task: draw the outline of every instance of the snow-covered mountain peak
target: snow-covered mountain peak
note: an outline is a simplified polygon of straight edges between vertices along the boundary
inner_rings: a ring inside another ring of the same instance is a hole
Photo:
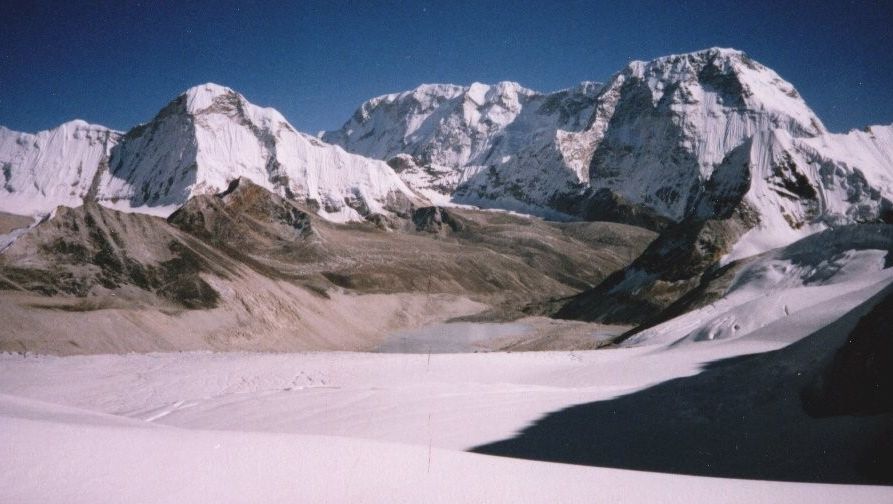
[[[633,62],[614,77],[599,97],[600,106],[592,122],[595,128],[603,128],[604,132],[594,153],[589,172],[591,186],[596,190],[605,189],[636,205],[642,205],[676,222],[691,213],[704,186],[719,168],[733,162],[733,151],[752,147],[754,164],[725,171],[723,177],[734,177],[742,182],[753,177],[743,172],[733,175],[734,171],[748,170],[755,173],[768,173],[768,153],[779,156],[779,148],[765,143],[778,136],[769,133],[777,130],[794,139],[814,138],[828,133],[791,84],[738,50],[712,48],[687,54],[666,56],[646,63]]]
[[[322,138],[356,153],[393,162],[409,185],[423,191],[434,191],[456,203],[496,207],[554,216],[555,210],[590,219],[621,219],[647,215],[648,226],[694,218],[727,218],[734,205],[745,204],[757,222],[748,253],[782,245],[822,227],[820,223],[871,220],[890,208],[893,145],[887,127],[879,126],[845,135],[830,134],[791,83],[738,49],[713,47],[702,50],[630,63],[603,85],[591,82],[545,95],[511,82],[466,86],[430,85],[370,100],[338,131],[325,133]],[[395,159],[400,153],[412,157]]]
[[[505,163],[518,149],[527,147],[540,149],[543,143],[554,141],[558,130],[575,131],[584,127],[592,112],[591,108],[600,85],[587,82],[573,88],[545,95],[510,81],[493,84],[473,83],[468,86],[441,84],[427,84],[408,91],[376,97],[362,104],[354,115],[340,130],[322,134],[325,141],[337,144],[352,152],[387,160],[401,153],[410,154],[422,164],[449,168],[470,177],[478,168]]]
[[[103,126],[97,125],[93,125],[82,119],[77,118],[65,122],[56,127],[50,129],[62,129],[70,131],[74,130],[83,129],[101,128],[108,129]]]
[[[375,109],[382,106],[387,106],[396,103],[412,102],[423,108],[430,106],[430,104],[454,98],[465,92],[465,87],[451,84],[422,84],[410,90],[396,93],[391,93],[375,97],[363,103],[358,110],[357,113],[361,115],[360,119],[364,119]]]
[[[0,133],[33,136],[67,136],[72,137],[76,135],[84,135],[91,132],[96,133],[102,133],[111,132],[116,134],[120,133],[102,125],[90,123],[82,119],[72,119],[52,128],[34,133],[24,133],[15,131],[0,125]]]
[[[525,88],[516,82],[508,81],[502,81],[492,85],[476,82],[472,83],[465,91],[465,96],[473,102],[482,107],[492,104],[518,103],[519,97],[530,97],[539,94],[535,91]]]
[[[652,101],[656,105],[665,99],[678,104],[699,103],[708,97],[707,107],[712,102],[722,106],[749,109],[770,115],[776,126],[783,127],[798,136],[815,136],[826,131],[820,120],[808,107],[792,84],[781,78],[777,73],[752,59],[743,51],[715,47],[690,53],[666,56],[648,62],[636,61],[630,63],[614,80],[622,84],[631,79],[645,82],[652,95]]]
[[[240,100],[245,100],[242,96],[237,93],[231,88],[213,83],[207,83],[195,86],[185,91],[181,96],[185,98],[185,110],[192,114],[196,114],[210,107],[221,98],[228,97],[234,97]]]
[[[130,131],[111,153],[110,170],[104,180],[106,199],[128,200],[132,207],[175,208],[194,195],[222,192],[234,180],[242,177],[285,197],[297,200],[333,220],[359,220],[376,213],[402,212],[419,199],[384,162],[360,157],[296,131],[277,110],[255,106],[231,88],[214,84],[204,84],[189,89],[162,109],[153,120]]]

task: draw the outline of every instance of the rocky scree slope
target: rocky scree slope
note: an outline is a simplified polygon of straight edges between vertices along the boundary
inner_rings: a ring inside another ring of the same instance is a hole
[[[78,208],[61,207],[10,246],[0,257],[0,289],[7,291],[3,297],[28,293],[41,296],[30,309],[89,311],[111,307],[163,311],[202,310],[231,305],[241,296],[261,296],[275,285],[289,285],[324,305],[326,300],[346,294],[413,294],[458,296],[491,307],[491,318],[518,316],[517,307],[546,297],[565,296],[596,284],[641,253],[654,234],[641,228],[611,223],[556,223],[497,213],[435,207],[417,208],[397,227],[387,230],[372,222],[340,224],[330,222],[243,177],[232,182],[224,193],[194,196],[166,220],[145,214],[120,212],[91,202]]]

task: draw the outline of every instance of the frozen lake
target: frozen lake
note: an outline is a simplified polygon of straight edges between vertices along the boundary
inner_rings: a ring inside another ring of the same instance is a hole
[[[389,336],[387,341],[376,350],[383,353],[464,353],[491,349],[494,343],[514,337],[523,336],[532,333],[534,328],[529,324],[513,322],[509,323],[493,323],[456,322],[434,324],[416,329],[397,332]]]
[[[547,331],[555,328],[545,327],[542,321],[533,322],[521,321],[502,323],[456,322],[434,324],[415,329],[396,332],[388,336],[385,342],[375,349],[381,353],[466,353],[486,351],[524,349],[517,346],[536,340],[548,339],[549,335]],[[582,331],[578,338],[582,343],[581,348],[591,348],[600,342],[607,341],[622,332],[615,327],[603,326],[599,328],[591,327]],[[549,321],[550,326],[563,323],[558,321]]]

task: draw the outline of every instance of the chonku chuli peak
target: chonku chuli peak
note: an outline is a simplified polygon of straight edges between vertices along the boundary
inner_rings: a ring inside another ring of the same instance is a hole
[[[60,204],[75,206],[87,198],[116,208],[167,215],[195,195],[219,193],[227,188],[230,182],[241,177],[307,206],[326,218],[335,221],[362,220],[374,214],[403,214],[412,206],[426,201],[408,188],[384,162],[355,155],[295,130],[277,110],[255,106],[231,88],[209,83],[188,89],[159,111],[153,119],[122,134],[99,127],[91,127],[81,123],[69,123],[51,131],[30,135],[0,130],[0,159],[7,174],[5,190],[12,196],[3,198],[3,209],[15,211],[17,193],[28,199],[34,212],[46,212]],[[67,175],[64,180],[53,177],[61,171]]]

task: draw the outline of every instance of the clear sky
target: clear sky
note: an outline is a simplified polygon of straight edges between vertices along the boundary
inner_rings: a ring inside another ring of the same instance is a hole
[[[17,130],[37,131],[76,117],[122,130],[148,120],[171,99],[190,86],[209,81],[231,86],[256,104],[275,107],[304,132],[337,128],[368,98],[433,82],[467,83],[512,80],[534,89],[548,91],[569,87],[583,80],[604,81],[630,61],[718,46],[739,48],[791,81],[828,127],[834,131],[893,122],[893,0],[828,1],[644,1],[594,2],[528,1],[501,2],[473,1],[360,2],[324,1],[81,1],[1,0],[0,5],[0,124]]]

